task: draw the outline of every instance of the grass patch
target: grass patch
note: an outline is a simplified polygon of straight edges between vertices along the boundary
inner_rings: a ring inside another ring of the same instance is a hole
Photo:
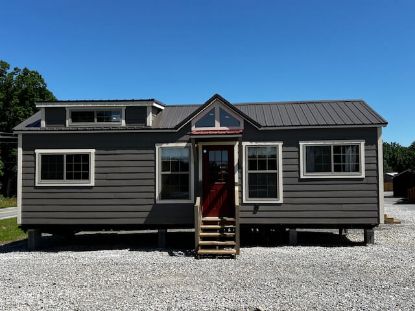
[[[0,222],[0,243],[14,241],[23,239],[27,238],[27,236],[25,232],[18,228],[17,222],[17,218],[11,218],[7,219],[1,219]]]
[[[0,196],[0,208],[14,207],[18,206],[17,205],[16,197],[7,198],[5,197]]]

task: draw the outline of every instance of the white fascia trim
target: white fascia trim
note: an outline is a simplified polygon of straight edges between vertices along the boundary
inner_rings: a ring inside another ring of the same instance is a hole
[[[377,153],[378,171],[378,180],[379,184],[378,185],[379,189],[378,194],[379,192],[379,223],[382,224],[384,223],[384,179],[383,158],[383,145],[382,132],[382,128],[378,128],[377,133],[377,147],[378,155]]]
[[[41,108],[40,110],[41,116],[41,126],[43,129],[46,125],[45,120],[45,108]]]
[[[22,149],[22,134],[18,134],[18,140],[17,161],[17,224],[21,225],[22,221],[22,160],[23,162],[22,154],[23,156]]]
[[[146,125],[150,127],[152,126],[152,106],[147,106],[147,112]]]
[[[115,107],[148,106],[154,106],[160,109],[164,109],[165,108],[161,105],[151,101],[149,102],[108,102],[76,103],[48,103],[40,103],[36,104],[37,109],[38,108],[55,107],[75,108],[79,107],[92,108],[96,108],[103,107],[108,108]]]
[[[121,113],[121,126],[125,126],[126,124],[125,120],[126,112],[125,114],[126,107],[122,107],[121,110],[122,108]]]
[[[192,144],[190,143],[164,143],[155,145],[156,151],[156,197],[155,199],[157,204],[180,203],[194,203],[194,160]],[[164,147],[176,147],[189,148],[190,152],[190,199],[186,200],[164,200],[160,199],[161,183],[161,171],[160,166],[161,168],[160,148]]]
[[[95,149],[36,149],[35,152],[36,161],[35,174],[35,187],[41,187],[45,186],[50,187],[61,187],[84,186],[90,187],[95,185]],[[90,154],[90,180],[86,182],[55,182],[41,181],[40,178],[41,163],[40,159],[40,155],[45,154],[75,154],[77,153]]]
[[[299,141],[300,155],[300,178],[304,179],[358,179],[365,178],[365,140],[321,140],[317,141]],[[351,173],[347,174],[343,173],[305,173],[305,146],[314,146],[337,145],[348,145],[351,144],[356,144],[360,145],[360,173]]]
[[[274,142],[242,142],[243,152],[242,169],[243,183],[242,181],[243,199],[243,203],[250,204],[283,204],[283,175],[282,152],[283,142],[279,141]],[[246,154],[247,150],[247,146],[278,146],[278,199],[249,199],[247,196],[248,191],[247,190],[248,185],[247,178],[248,171],[247,168],[247,156]]]
[[[152,105],[153,106],[159,109],[164,110],[165,107],[155,102],[153,102]]]

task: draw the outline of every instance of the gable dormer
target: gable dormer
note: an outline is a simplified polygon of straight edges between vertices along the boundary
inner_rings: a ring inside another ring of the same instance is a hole
[[[226,106],[227,105],[219,99],[214,99],[211,103],[206,106],[192,121],[192,130],[196,131],[199,130],[239,130],[243,129],[244,123],[244,119],[239,115]]]

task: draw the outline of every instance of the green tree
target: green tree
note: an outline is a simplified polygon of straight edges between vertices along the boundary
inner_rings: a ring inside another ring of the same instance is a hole
[[[405,170],[410,168],[415,169],[415,142],[410,145],[412,146],[406,147],[402,146],[397,143],[393,142],[391,143],[384,143],[383,147],[384,157],[384,168],[385,172],[391,172],[393,171],[397,172],[401,172]]]
[[[0,60],[0,132],[5,132],[10,133],[15,126],[36,112],[35,101],[42,101],[57,100],[52,92],[48,90],[47,86],[42,76],[36,71],[25,68],[21,69],[16,67],[11,69],[7,62]],[[3,164],[3,175],[1,179],[2,185],[2,193],[9,196],[13,191],[16,178],[16,153],[15,146],[5,144],[1,144],[0,160]]]

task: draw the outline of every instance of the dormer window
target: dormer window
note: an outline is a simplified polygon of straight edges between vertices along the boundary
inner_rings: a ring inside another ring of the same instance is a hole
[[[237,128],[241,127],[241,122],[237,118],[233,116],[222,108],[219,108],[220,115],[220,127],[233,128],[233,127]]]
[[[200,128],[210,128],[215,127],[215,108],[213,108],[196,122],[195,123],[195,127]]]
[[[208,108],[206,112],[202,113],[193,120],[192,127],[194,129],[241,129],[243,126],[243,120],[236,114],[229,109],[218,103],[214,103],[212,108]]]
[[[106,109],[100,108],[102,109],[70,109],[69,114],[68,125],[84,126],[89,125],[101,125],[105,124],[112,125],[122,125],[123,117],[123,109],[112,109],[114,108],[109,109],[105,108]]]

